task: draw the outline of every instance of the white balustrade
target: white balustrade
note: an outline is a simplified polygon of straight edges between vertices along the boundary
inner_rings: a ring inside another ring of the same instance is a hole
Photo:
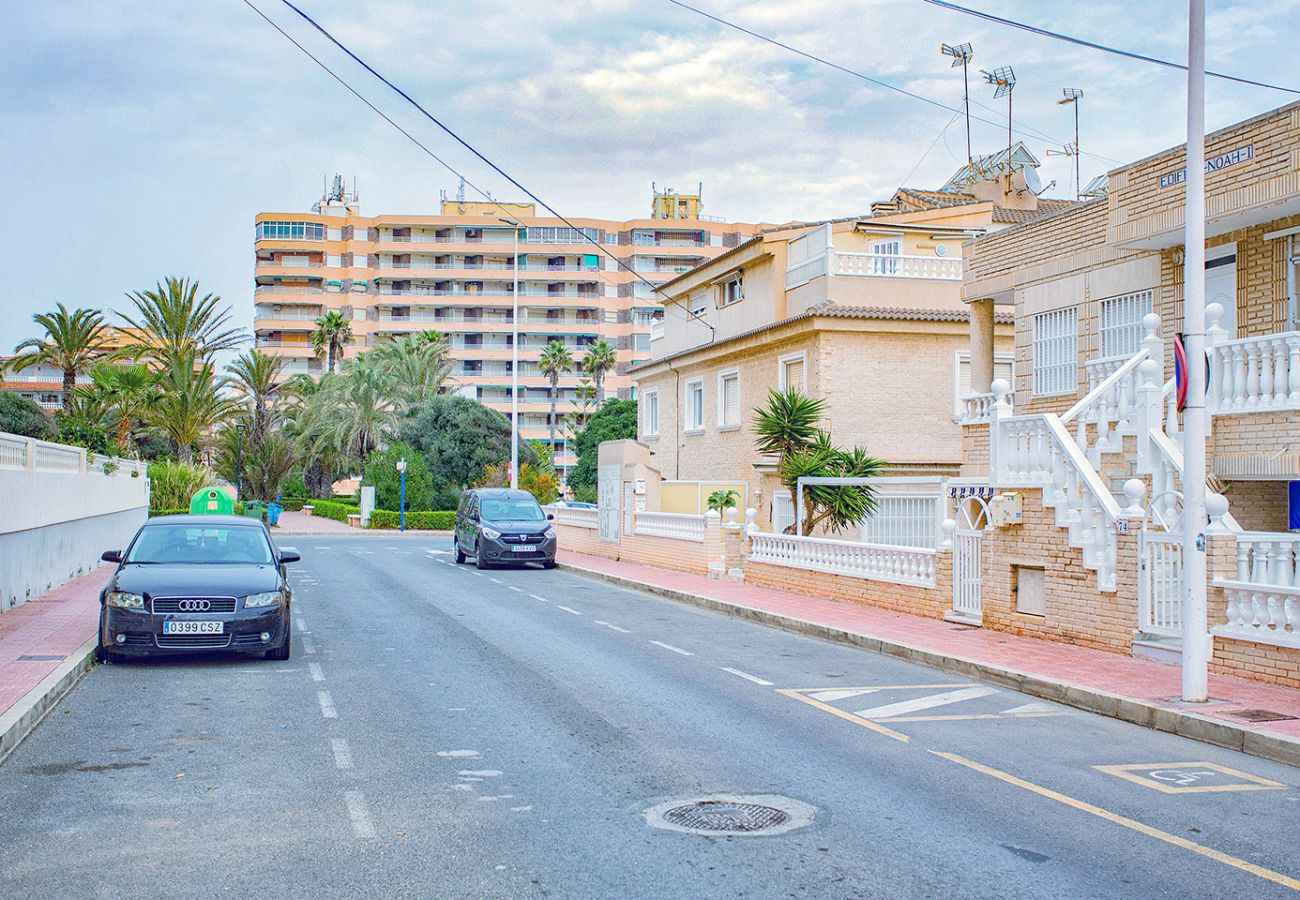
[[[0,432],[0,469],[14,469],[31,471],[75,474],[90,473],[147,475],[147,464],[137,460],[110,457],[99,454],[90,454],[78,447],[43,441]]]
[[[751,536],[750,561],[859,578],[933,588],[935,584],[935,550],[862,543],[835,539],[754,532]]]
[[[1237,534],[1236,574],[1232,579],[1215,579],[1214,584],[1224,591],[1227,601],[1224,624],[1213,628],[1213,634],[1300,649],[1300,534],[1247,532]]]
[[[948,280],[961,280],[963,276],[962,260],[958,258],[832,251],[833,255],[832,274],[839,276],[861,276]]]
[[[1083,397],[1061,417],[1062,422],[1070,423],[1075,430],[1075,439],[1080,448],[1092,454],[1091,459],[1094,465],[1098,464],[1100,453],[1121,451],[1123,435],[1136,433],[1139,415],[1139,395],[1143,380],[1142,364],[1150,359],[1156,363],[1157,381],[1163,354],[1163,344],[1158,335],[1160,320],[1157,314],[1147,314],[1142,323],[1145,333],[1138,352],[1129,357],[1112,357],[1097,359],[1084,363],[1088,389]],[[1088,425],[1093,425],[1093,442],[1089,443]]]
[[[1258,585],[1273,585],[1300,588],[1300,559],[1296,558],[1300,550],[1300,535],[1285,533],[1244,532],[1237,535],[1237,554],[1236,581]]]
[[[598,527],[598,509],[558,506],[556,507],[547,507],[547,511],[555,515],[555,524],[594,529]]]
[[[0,433],[0,468],[21,469],[27,469],[28,446],[33,442],[29,439],[6,433]]]
[[[35,471],[60,472],[79,472],[83,470],[85,451],[75,447],[41,441],[36,441],[34,467]]]
[[[703,542],[705,533],[706,517],[702,515],[676,514],[672,513],[639,511],[635,513],[634,530],[636,535],[663,537],[696,542]]]
[[[990,392],[969,395],[961,399],[965,407],[965,412],[960,421],[962,425],[986,423],[990,421],[993,407],[997,399],[996,395]]]
[[[1286,332],[1215,343],[1209,350],[1210,387],[1207,405],[1212,414],[1226,415],[1300,408],[1300,332]]]

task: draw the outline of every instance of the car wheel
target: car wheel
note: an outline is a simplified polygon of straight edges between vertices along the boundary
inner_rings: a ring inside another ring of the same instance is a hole
[[[461,547],[458,540],[454,540],[455,555],[454,556],[456,564],[464,564],[466,561],[466,556]]]
[[[557,568],[557,562],[553,559],[543,561],[543,568],[549,570]]]
[[[287,630],[286,635],[281,646],[266,652],[264,659],[275,661],[285,661],[290,659],[291,655],[291,634]]]
[[[484,557],[482,549],[480,544],[476,544],[475,551],[475,565],[477,569],[482,570],[488,569],[488,564]]]

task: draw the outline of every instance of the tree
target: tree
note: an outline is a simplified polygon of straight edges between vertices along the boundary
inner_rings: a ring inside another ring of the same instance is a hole
[[[753,421],[753,429],[756,436],[756,446],[760,453],[782,455],[806,446],[816,439],[818,431],[817,425],[823,414],[825,403],[823,399],[813,399],[800,394],[794,387],[781,392],[774,389],[769,391],[768,408],[755,410]]]
[[[228,417],[234,408],[233,402],[219,393],[220,384],[215,378],[211,361],[196,363],[193,351],[182,351],[170,359],[160,378],[161,396],[151,409],[150,420],[170,438],[182,462],[192,463],[194,449],[214,425]]]
[[[88,418],[101,420],[106,417],[110,419],[118,452],[127,453],[131,451],[133,426],[138,422],[146,419],[161,397],[156,374],[144,362],[130,365],[108,362],[98,362],[88,372],[91,383],[74,388],[75,395],[102,410],[100,415]]]
[[[349,322],[339,311],[331,310],[315,320],[316,327],[310,336],[318,357],[325,356],[327,360],[327,373],[335,373],[337,360],[341,358],[345,347],[351,342],[353,336]]]
[[[736,506],[739,495],[738,491],[731,489],[726,490],[715,490],[708,495],[706,502],[708,509],[721,512],[730,507]]]
[[[0,431],[20,436],[42,440],[52,440],[56,433],[54,421],[31,399],[9,391],[0,391]]]
[[[419,406],[439,392],[450,373],[452,364],[449,358],[447,339],[435,330],[427,330],[418,334],[410,334],[380,344],[367,354],[374,359],[391,382],[393,391],[403,405],[408,408]]]
[[[243,455],[244,467],[244,483],[247,495],[255,499],[267,502],[274,500],[279,494],[281,483],[289,476],[297,462],[293,445],[288,438],[278,432],[270,432],[251,447],[246,447]]]
[[[488,466],[505,464],[510,458],[511,427],[507,417],[474,400],[454,395],[436,395],[409,415],[399,430],[400,438],[425,456],[436,488],[465,488],[479,480]],[[536,464],[536,459],[531,447],[524,443],[519,450],[521,469],[523,463]]]
[[[389,436],[396,431],[402,412],[391,380],[379,363],[367,353],[347,364],[342,374],[323,375],[317,401],[326,404],[325,433],[348,461],[359,464]]]
[[[373,452],[366,458],[364,468],[364,484],[374,486],[376,490],[376,506],[381,509],[395,511],[400,510],[401,476],[397,469],[397,461],[406,458],[406,509],[415,511],[430,509],[434,493],[432,476],[426,461],[418,451],[406,444],[397,442],[382,450]]]
[[[18,372],[37,365],[48,365],[62,371],[63,403],[65,410],[70,406],[72,392],[78,376],[85,372],[97,361],[109,355],[109,330],[102,313],[96,310],[80,308],[70,311],[60,302],[53,312],[35,314],[32,319],[45,329],[45,337],[23,340],[14,349],[15,356],[7,363],[10,370]]]
[[[607,373],[616,369],[617,363],[616,353],[613,347],[601,339],[591,346],[584,357],[583,362],[584,372],[590,376],[594,385],[596,400],[598,404],[603,402],[605,398],[603,390],[604,379]]]
[[[550,390],[549,441],[549,453],[553,459],[557,419],[558,383],[560,376],[572,369],[574,361],[570,352],[561,341],[551,340],[540,353],[538,367],[542,375],[548,378]]]
[[[519,489],[531,493],[538,502],[543,505],[555,502],[559,496],[559,491],[553,471],[546,470],[543,466],[521,463],[518,481]],[[475,483],[475,487],[508,487],[508,465],[493,465],[486,468],[483,474]]]
[[[301,463],[307,497],[328,498],[334,481],[342,474],[345,455],[333,425],[333,407],[327,384],[335,376],[325,376],[318,382],[305,374],[290,379],[292,401],[285,407],[285,430],[291,436]]]
[[[231,314],[228,307],[220,308],[221,298],[213,294],[198,295],[199,282],[169,276],[153,290],[132,292],[127,295],[135,307],[135,316],[117,313],[135,332],[132,336],[132,348],[138,358],[147,358],[164,367],[168,366],[178,357],[184,355],[196,360],[206,360],[215,353],[235,349],[247,339],[242,329],[227,327]]]
[[[568,482],[576,488],[594,488],[596,484],[598,452],[600,443],[611,440],[634,439],[637,435],[638,419],[637,402],[633,400],[610,400],[587,420],[586,425],[574,438],[573,447],[578,457],[577,463],[569,474]]]
[[[249,350],[236,358],[226,369],[229,374],[228,384],[240,395],[242,404],[249,415],[249,440],[253,443],[259,443],[270,429],[279,424],[281,417],[280,401],[293,389],[279,380],[285,363],[283,358],[264,354],[256,350]]]

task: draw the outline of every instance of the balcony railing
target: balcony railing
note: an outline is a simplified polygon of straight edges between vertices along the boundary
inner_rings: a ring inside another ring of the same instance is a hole
[[[1257,412],[1293,410],[1300,408],[1300,332],[1293,331],[1226,341],[1215,342],[1209,349],[1210,383],[1207,405],[1213,414],[1227,415]]]
[[[1237,537],[1236,579],[1215,579],[1215,585],[1224,590],[1227,600],[1226,623],[1213,629],[1216,635],[1242,638],[1254,642],[1300,648],[1300,535],[1277,533],[1239,533]]]
[[[255,293],[314,294],[322,294],[327,292],[321,287],[305,286],[265,285],[255,285]]]
[[[639,535],[655,536],[695,542],[703,542],[705,534],[706,518],[702,515],[676,514],[671,513],[639,511],[635,513],[634,532]]]
[[[962,260],[958,258],[844,252],[836,250],[833,254],[832,274],[839,276],[859,276],[946,280],[960,281],[963,277]]]
[[[313,322],[322,315],[320,311],[313,312],[293,311],[277,311],[255,310],[255,320],[292,321],[309,321]]]
[[[599,509],[575,508],[560,506],[548,506],[545,510],[555,516],[555,524],[592,529],[597,528],[599,523]]]
[[[258,268],[273,267],[300,268],[321,268],[325,266],[324,261],[318,260],[313,260],[285,261],[281,259],[266,260],[262,259],[258,259],[256,264]]]

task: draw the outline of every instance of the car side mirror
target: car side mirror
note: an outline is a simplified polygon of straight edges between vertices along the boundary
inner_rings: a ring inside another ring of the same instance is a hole
[[[546,517],[548,521],[553,521],[555,518],[554,514],[548,513]]]
[[[279,552],[279,562],[282,564],[291,563],[300,561],[301,557],[298,551],[291,549],[285,549]]]
[[[101,560],[105,562],[116,563],[120,563],[122,560],[122,550],[106,550],[101,555]]]

